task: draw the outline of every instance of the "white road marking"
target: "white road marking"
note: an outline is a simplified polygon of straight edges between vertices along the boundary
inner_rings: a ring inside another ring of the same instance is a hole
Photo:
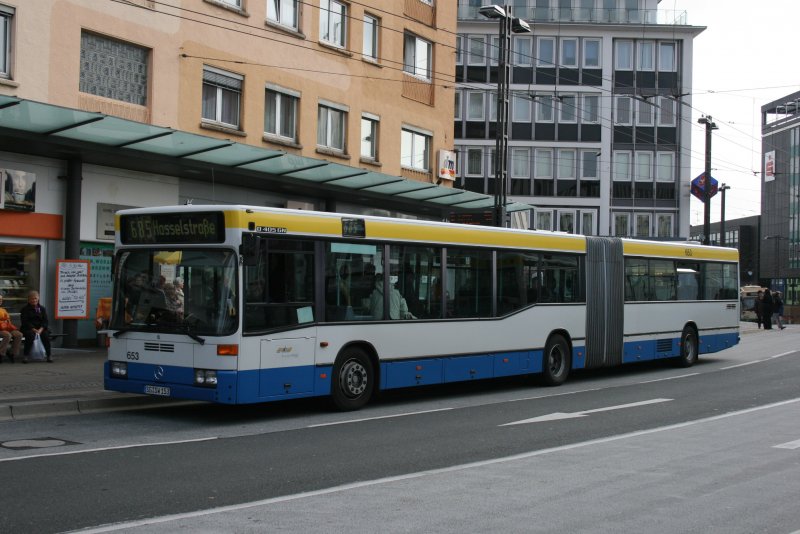
[[[85,534],[102,533],[159,524],[236,511],[347,491],[362,488],[409,480],[512,462],[555,453],[624,440],[667,431],[685,428],[769,409],[776,408],[800,402],[800,397],[774,403],[681,423],[606,437],[587,441],[503,457],[419,472],[342,485],[314,491],[300,493],[210,509],[145,519],[136,521],[112,524],[76,531]]]
[[[691,373],[687,374],[657,379],[639,382],[638,384],[645,384],[658,382],[663,381],[678,379],[700,375],[700,373]]]
[[[23,460],[46,457],[70,455],[97,452],[145,447],[171,445],[208,441],[219,439],[218,437],[209,437],[207,438],[201,438],[185,440],[153,443],[132,444],[99,448],[66,451],[43,454],[31,455],[0,459],[0,462],[6,462]]]
[[[339,421],[327,423],[321,423],[307,426],[306,428],[315,428],[329,426],[362,422],[385,419],[410,416],[430,413],[446,411],[452,410],[454,408],[443,408],[437,409],[423,411],[411,412],[365,418],[350,420]]]
[[[800,448],[800,440],[796,440],[794,441],[785,443],[773,446],[775,448],[788,449],[792,450]]]
[[[584,417],[589,414],[623,409],[671,401],[674,399],[666,399],[661,398],[631,403],[577,412],[569,413],[560,413],[558,412],[532,418],[499,425],[500,426],[508,426],[534,423],[576,418]]]
[[[727,370],[742,367],[751,365],[765,361],[767,361],[762,359],[763,360],[756,360],[743,363],[725,367],[720,368],[720,370]]]

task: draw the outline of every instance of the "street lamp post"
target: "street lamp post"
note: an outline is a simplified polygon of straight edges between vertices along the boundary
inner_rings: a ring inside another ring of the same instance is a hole
[[[710,245],[710,222],[711,174],[711,131],[718,128],[713,121],[711,116],[705,116],[698,119],[698,123],[705,125],[705,184],[703,196],[704,198],[704,236],[703,245]]]
[[[498,84],[497,101],[495,165],[495,181],[493,222],[496,227],[504,227],[506,223],[506,208],[508,191],[507,174],[508,134],[508,115],[510,92],[510,61],[511,33],[531,33],[530,27],[525,21],[512,16],[511,8],[507,6],[489,5],[480,8],[479,13],[489,19],[498,20],[499,24]]]
[[[720,246],[726,246],[726,238],[725,231],[726,233],[725,222],[725,192],[731,188],[724,183],[723,182],[719,188],[721,195],[721,213],[720,236]]]

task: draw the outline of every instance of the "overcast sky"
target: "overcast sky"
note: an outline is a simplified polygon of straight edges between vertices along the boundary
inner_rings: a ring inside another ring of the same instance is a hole
[[[704,127],[696,123],[703,114],[710,115],[719,128],[712,133],[712,176],[731,187],[726,196],[726,220],[760,214],[760,174],[752,174],[761,169],[760,106],[800,89],[800,71],[794,63],[797,22],[800,18],[800,0],[763,0],[759,2],[740,0],[660,0],[660,10],[686,11],[689,25],[705,26],[706,30],[694,40],[693,73],[693,87],[684,89],[692,91],[692,178],[704,171],[705,138]],[[703,204],[692,197],[690,224],[702,224]],[[720,204],[718,195],[712,199],[712,221],[720,220]]]

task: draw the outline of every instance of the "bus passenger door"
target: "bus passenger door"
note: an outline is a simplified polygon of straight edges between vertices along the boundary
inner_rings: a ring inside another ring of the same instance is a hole
[[[622,285],[624,267],[622,243],[618,238],[587,237],[586,282],[586,367],[591,368],[622,364],[624,324],[624,293]]]
[[[269,338],[261,340],[259,390],[259,397],[269,397],[302,394],[313,392],[315,367],[314,362],[316,337]]]

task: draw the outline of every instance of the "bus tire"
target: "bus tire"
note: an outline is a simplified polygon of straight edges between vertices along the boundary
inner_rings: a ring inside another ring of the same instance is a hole
[[[371,399],[375,386],[375,375],[372,362],[364,351],[356,347],[345,349],[337,358],[333,369],[332,400],[335,408],[341,411],[351,411],[360,409]]]
[[[680,341],[680,355],[675,361],[676,365],[683,368],[690,367],[697,362],[699,353],[699,345],[697,331],[691,326],[687,325],[683,330]]]
[[[542,374],[541,379],[544,384],[550,386],[557,386],[563,384],[566,380],[569,374],[571,366],[571,356],[569,345],[563,336],[557,334],[550,337],[546,345],[543,357],[542,366]]]

